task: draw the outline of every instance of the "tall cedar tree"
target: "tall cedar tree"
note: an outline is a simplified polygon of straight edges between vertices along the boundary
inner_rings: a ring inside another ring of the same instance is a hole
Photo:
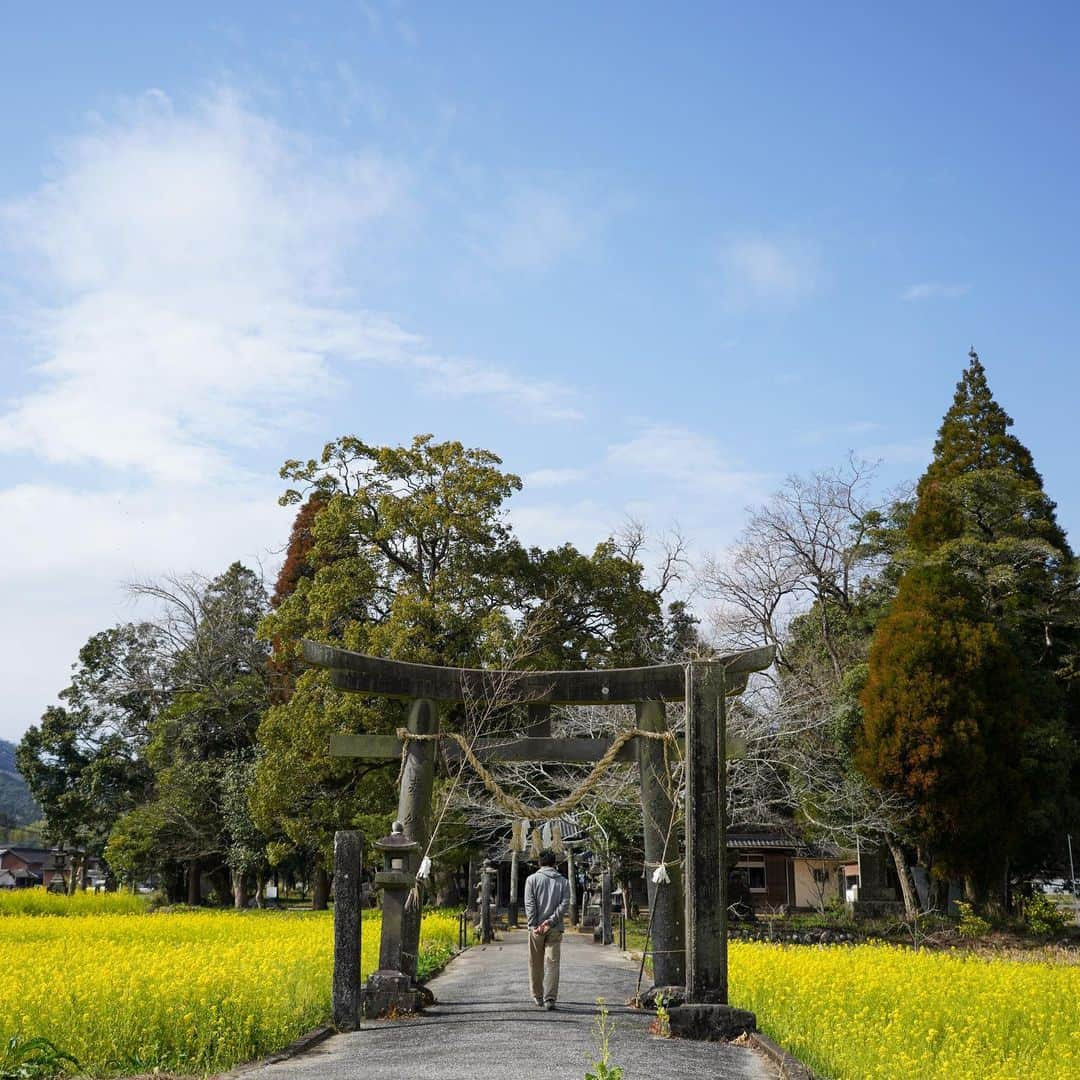
[[[1032,716],[1032,706],[1014,649],[984,612],[977,591],[940,565],[913,568],[903,578],[891,611],[878,625],[870,651],[868,680],[861,696],[865,724],[855,759],[871,783],[905,796],[915,805],[915,827],[939,874],[964,876],[969,896],[981,902],[1004,871],[1004,860],[1016,852],[1027,807],[1027,789],[1021,759],[1023,738]]]
[[[1077,759],[1075,730],[1069,730],[1069,681],[1066,675],[1076,656],[1076,563],[1028,449],[1009,430],[1014,423],[992,396],[983,366],[973,349],[935,443],[933,460],[918,484],[916,505],[907,529],[909,574],[919,567],[936,566],[945,571],[937,586],[962,589],[965,603],[977,602],[980,616],[993,624],[1020,668],[1026,705],[1016,725],[1024,734],[1018,745],[1011,736],[994,754],[1014,753],[1024,781],[1026,811],[1021,821],[1024,870],[1052,857],[1069,812],[1070,771]],[[885,718],[867,717],[866,750],[873,757],[873,740]],[[892,633],[891,625],[883,624],[880,633]],[[924,750],[932,758],[934,744]]]

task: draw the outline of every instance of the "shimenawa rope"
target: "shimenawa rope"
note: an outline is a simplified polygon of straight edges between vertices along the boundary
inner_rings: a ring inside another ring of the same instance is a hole
[[[403,761],[410,741],[436,741],[446,737],[457,743],[468,763],[481,780],[495,802],[510,814],[535,821],[545,821],[561,817],[581,803],[597,785],[628,742],[637,737],[656,739],[665,742],[675,742],[674,733],[647,731],[637,728],[629,729],[618,734],[608,749],[579,786],[568,795],[554,803],[543,807],[531,806],[505,791],[477,756],[468,740],[458,733],[450,731],[432,734],[416,734],[399,727],[395,733],[403,742]]]

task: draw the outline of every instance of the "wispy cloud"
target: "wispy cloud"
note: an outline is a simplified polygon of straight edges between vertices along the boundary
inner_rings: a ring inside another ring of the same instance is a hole
[[[543,488],[547,489],[563,487],[576,483],[586,478],[589,471],[583,468],[541,468],[525,474],[523,481],[526,489],[532,489]]]
[[[26,323],[28,348],[37,359],[38,384],[0,414],[0,451],[23,451],[60,464],[88,462],[187,483],[227,471],[231,447],[259,444],[272,428],[288,423],[297,409],[324,396],[352,365],[399,365],[423,385],[435,378],[456,394],[489,396],[513,408],[551,418],[576,416],[565,389],[474,361],[441,359],[419,335],[364,307],[346,288],[345,264],[357,246],[410,204],[407,170],[376,154],[333,155],[255,112],[234,94],[222,90],[184,112],[159,92],[149,93],[111,122],[100,122],[64,148],[52,179],[32,195],[0,208],[9,249],[24,269],[28,291],[46,298]]]
[[[633,439],[609,446],[606,456],[606,465],[621,472],[660,480],[683,489],[733,495],[743,499],[758,487],[760,476],[739,466],[728,458],[714,439],[680,426],[655,425]]]
[[[819,258],[810,247],[802,241],[755,236],[735,240],[722,247],[717,258],[723,299],[731,306],[782,304],[791,303],[815,292],[822,285],[823,273]]]
[[[536,379],[469,360],[433,355],[422,354],[411,358],[410,363],[425,376],[422,384],[427,389],[449,397],[484,396],[499,400],[510,407],[544,419],[567,421],[577,421],[584,418],[584,413],[574,404],[575,392],[561,383]]]
[[[584,181],[559,177],[512,182],[503,196],[486,211],[473,213],[469,216],[466,243],[473,256],[497,269],[536,272],[545,271],[562,261],[580,254],[598,239],[610,218],[625,201],[609,194],[603,201],[591,190],[591,185]]]
[[[569,420],[580,417],[573,389],[472,358],[443,357],[423,335],[365,304],[352,286],[354,271],[414,223],[416,208],[411,171],[379,151],[341,152],[286,128],[235,93],[222,88],[185,107],[156,90],[88,121],[82,133],[62,144],[38,189],[0,206],[0,257],[4,258],[5,318],[20,313],[4,362],[20,390],[0,403],[0,453],[28,459],[35,482],[0,487],[0,510],[13,556],[0,569],[0,587],[10,599],[12,623],[27,628],[19,648],[0,655],[0,681],[17,686],[0,733],[17,736],[63,683],[71,657],[88,634],[121,617],[122,581],[171,570],[216,573],[237,557],[256,562],[285,538],[289,514],[276,506],[277,485],[246,470],[258,451],[291,430],[377,368],[400,372],[398,393],[430,391],[485,399],[524,419]],[[22,644],[31,641],[37,661],[32,671]]]
[[[903,299],[910,302],[931,299],[941,299],[956,298],[969,294],[972,288],[970,283],[928,281],[914,284],[908,287],[902,294]]]

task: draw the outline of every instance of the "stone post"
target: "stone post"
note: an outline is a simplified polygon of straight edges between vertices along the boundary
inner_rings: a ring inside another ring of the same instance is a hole
[[[672,826],[675,809],[670,788],[671,780],[666,764],[665,743],[654,739],[638,738],[638,747],[647,885],[649,899],[654,986],[683,986],[685,982],[685,919],[682,870],[679,864],[679,834]],[[647,701],[636,704],[637,725],[642,731],[662,732],[667,730],[664,705],[662,701]],[[652,881],[653,869],[664,863],[670,882],[658,884]]]
[[[610,870],[603,870],[601,885],[601,944],[608,945],[613,943],[612,920],[612,875]]]
[[[572,847],[567,847],[569,898],[569,910],[568,915],[569,925],[576,926],[578,922],[578,902],[577,885],[574,858],[574,851]]]
[[[687,1001],[695,1003],[727,1003],[726,957],[726,884],[724,880],[725,818],[725,770],[722,765],[724,738],[724,670],[704,661],[687,665],[686,722],[687,776],[685,802],[686,951],[685,972]]]
[[[477,910],[477,892],[478,886],[474,866],[474,860],[471,856],[468,862],[466,892],[466,909],[470,914],[474,914]]]
[[[361,899],[362,837],[359,831],[337,831],[334,837],[334,962],[332,982],[333,1022],[339,1031],[355,1030],[359,1018],[361,977],[360,963],[361,949]]]
[[[508,907],[508,923],[511,928],[516,928],[518,924],[518,898],[519,876],[519,854],[518,850],[512,850],[511,855],[510,880],[509,887],[510,891]]]
[[[480,914],[480,939],[483,944],[489,943],[493,940],[491,913],[491,894],[492,872],[489,866],[485,863],[481,875]]]
[[[406,836],[419,845],[419,856],[422,857],[430,840],[432,795],[435,763],[435,741],[415,741],[408,744],[401,781],[398,814]],[[403,914],[402,928],[401,971],[412,979],[416,979],[422,909],[422,903],[407,906]],[[433,735],[438,729],[438,707],[436,701],[417,698],[410,702],[406,727],[411,734]]]
[[[726,768],[726,690],[724,669],[718,664],[703,662],[687,666],[686,729],[687,771],[685,823],[686,936],[686,1004],[669,1008],[670,1031],[679,1036],[703,1039],[730,1039],[756,1028],[755,1014],[727,1005]]]

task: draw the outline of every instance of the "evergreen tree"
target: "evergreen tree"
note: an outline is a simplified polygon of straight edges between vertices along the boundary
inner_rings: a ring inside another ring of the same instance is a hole
[[[1028,806],[1028,793],[1022,758],[1023,739],[1034,712],[1015,650],[984,612],[977,591],[942,566],[915,567],[905,575],[889,614],[877,626],[870,653],[867,682],[861,694],[863,727],[857,751],[858,766],[872,783],[908,798],[915,808],[915,829],[938,874],[964,876],[972,899],[984,901],[992,885],[1002,881],[1006,859],[1016,854]]]
[[[994,761],[1006,755],[1019,769],[1026,795],[1013,803],[1023,842],[1011,846],[1003,832],[1001,851],[1019,857],[1025,869],[1031,869],[1058,847],[1067,817],[1077,812],[1074,800],[1078,731],[1070,724],[1073,670],[1077,653],[1077,577],[1075,560],[1029,451],[1010,430],[1014,422],[992,396],[983,367],[974,349],[938,433],[933,460],[919,482],[915,507],[906,529],[907,548],[898,552],[898,564],[919,577],[896,602],[908,628],[921,625],[903,605],[932,610],[927,590],[932,586],[947,592],[936,602],[961,604],[964,620],[983,619],[998,635],[994,647],[1007,650],[1020,677],[1023,701],[1011,734],[995,727],[982,750]],[[862,761],[878,760],[880,773],[881,752],[874,744],[891,723],[915,723],[910,709],[889,721],[881,713],[889,699],[868,688],[864,701],[874,698],[878,715],[868,715]],[[895,647],[878,652],[869,679],[879,687],[887,677],[885,667],[915,654]],[[923,658],[937,677],[949,653],[928,653]],[[918,785],[912,776],[902,781],[894,775],[891,782],[910,794]],[[927,761],[933,761],[939,742],[932,740],[923,748]],[[896,624],[886,620],[877,633],[896,636]],[[965,678],[962,664],[951,677]],[[987,824],[989,841],[996,832]],[[936,798],[928,788],[923,798]],[[995,750],[992,738],[1003,739]]]

